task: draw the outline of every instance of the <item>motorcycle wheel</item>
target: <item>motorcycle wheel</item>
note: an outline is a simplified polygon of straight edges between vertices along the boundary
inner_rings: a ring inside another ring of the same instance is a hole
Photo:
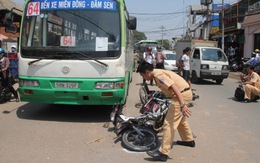
[[[148,93],[144,86],[140,86],[139,91],[139,97],[142,104],[146,104],[146,103],[148,100]]]
[[[144,136],[140,136],[134,129],[127,130],[127,131],[123,133],[122,138],[122,142],[123,146],[132,151],[136,151],[141,152],[148,151],[154,149],[158,146],[158,138],[156,134],[152,130],[144,128],[137,128],[141,131]]]

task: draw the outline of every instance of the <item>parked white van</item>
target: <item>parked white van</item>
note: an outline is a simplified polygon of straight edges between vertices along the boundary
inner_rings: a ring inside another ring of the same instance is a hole
[[[193,47],[192,52],[191,50],[190,60],[191,80],[193,83],[197,83],[200,79],[210,79],[215,80],[217,84],[221,84],[225,78],[227,78],[229,74],[229,65],[228,60],[225,54],[222,49],[214,47],[204,47],[201,46],[197,47]]]

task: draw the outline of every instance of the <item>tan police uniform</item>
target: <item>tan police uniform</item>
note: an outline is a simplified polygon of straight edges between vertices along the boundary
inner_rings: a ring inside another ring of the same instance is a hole
[[[246,84],[245,87],[245,99],[250,99],[248,100],[254,99],[254,96],[260,95],[260,79],[259,75],[255,72],[252,73],[252,74],[246,77],[246,81],[253,82],[253,85],[249,84]]]
[[[174,137],[174,132],[177,128],[179,133],[182,140],[183,141],[192,141],[193,137],[192,132],[187,121],[186,117],[182,115],[180,105],[178,100],[177,97],[172,90],[171,88],[169,91],[169,87],[170,87],[175,83],[181,92],[183,99],[186,104],[190,103],[192,99],[192,93],[187,82],[180,76],[177,74],[171,71],[160,69],[154,69],[152,72],[155,81],[157,85],[167,97],[171,97],[173,100],[172,104],[171,104],[165,119],[163,127],[163,132],[162,143],[160,148],[160,152],[166,155],[169,155],[172,144]]]

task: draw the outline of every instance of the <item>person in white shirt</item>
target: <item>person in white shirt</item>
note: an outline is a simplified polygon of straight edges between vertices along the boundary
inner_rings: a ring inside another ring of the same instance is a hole
[[[191,52],[191,50],[188,46],[186,49],[185,47],[185,54],[182,56],[181,61],[182,69],[183,77],[188,83],[191,90],[190,74],[190,58],[189,56]]]
[[[151,47],[147,47],[146,53],[145,51],[143,54],[143,59],[148,63],[152,65],[154,65],[155,56],[154,55],[152,52],[152,48]],[[153,79],[150,80],[150,85],[153,86]],[[146,81],[145,78],[144,80],[143,78],[143,85]]]

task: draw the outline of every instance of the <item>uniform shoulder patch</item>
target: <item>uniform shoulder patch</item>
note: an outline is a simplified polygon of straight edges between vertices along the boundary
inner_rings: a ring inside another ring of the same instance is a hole
[[[164,78],[160,78],[159,80],[161,84],[164,84]]]

